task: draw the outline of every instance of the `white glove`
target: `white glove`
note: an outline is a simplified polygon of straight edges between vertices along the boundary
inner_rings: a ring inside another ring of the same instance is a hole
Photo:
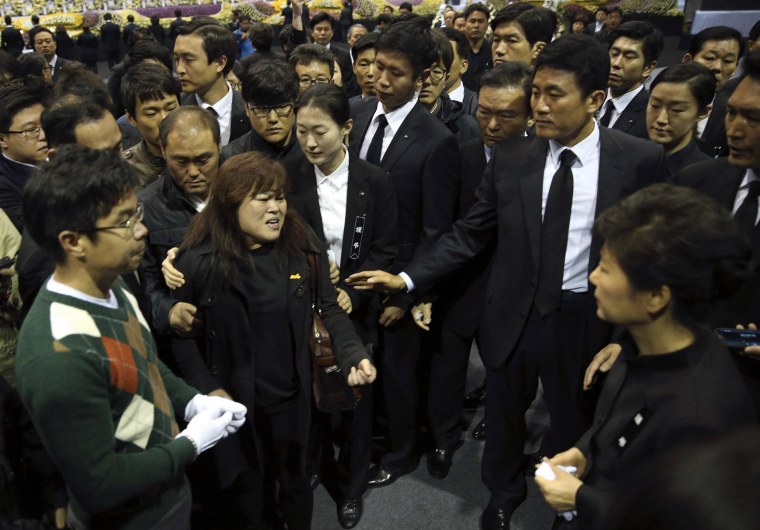
[[[228,412],[232,413],[232,419],[229,424],[227,430],[228,434],[234,434],[245,422],[245,417],[248,409],[241,403],[217,396],[212,396],[197,394],[187,403],[185,411],[185,421],[190,421],[200,412],[208,410],[217,411],[219,415],[223,412]]]
[[[177,435],[177,438],[182,437],[188,438],[194,446],[197,456],[206,450],[211,448],[223,438],[230,434],[227,430],[232,419],[232,413],[228,411],[224,412],[220,410],[206,410],[197,413],[182,432]]]

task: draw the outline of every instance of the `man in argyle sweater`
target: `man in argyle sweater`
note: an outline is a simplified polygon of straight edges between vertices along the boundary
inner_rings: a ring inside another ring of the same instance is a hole
[[[19,340],[16,385],[45,446],[67,484],[70,493],[69,526],[76,529],[117,528],[152,529],[189,528],[190,496],[183,468],[199,454],[239,428],[244,421],[245,407],[233,401],[202,395],[171,373],[157,357],[154,340],[133,296],[118,275],[135,271],[144,251],[145,226],[141,224],[142,208],[134,192],[139,182],[134,169],[115,154],[74,146],[65,147],[31,180],[25,192],[24,209],[30,216],[29,232],[39,246],[49,252],[57,263],[54,274],[43,286],[22,327]],[[175,419],[177,410],[189,424],[181,433]]]

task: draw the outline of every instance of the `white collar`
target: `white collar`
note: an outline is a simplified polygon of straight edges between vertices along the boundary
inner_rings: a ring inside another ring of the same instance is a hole
[[[377,108],[372,119],[373,123],[379,115],[384,114],[393,134],[397,132],[401,125],[418,101],[417,94],[411,100],[402,106],[386,114],[381,103],[378,99]]]
[[[550,155],[555,166],[559,166],[559,158],[562,151],[566,149],[570,149],[575,155],[581,167],[591,162],[592,158],[598,158],[598,153],[600,142],[600,135],[599,128],[594,120],[594,127],[590,134],[577,144],[569,148],[566,146],[553,139],[549,139]]]
[[[228,90],[226,94],[217,102],[213,105],[206,103],[196,92],[195,96],[197,105],[204,109],[213,108],[217,115],[221,117],[226,115],[231,112],[233,100],[233,91],[229,83],[225,82]]]
[[[624,94],[616,98],[611,97],[611,92],[608,88],[607,99],[604,104],[606,105],[607,101],[612,101],[613,104],[618,114],[622,113],[631,101],[644,89],[644,85],[642,83],[639,87]],[[604,105],[602,108],[604,109]]]
[[[740,188],[747,188],[753,181],[760,180],[760,178],[757,174],[754,169],[748,168],[746,171],[741,183]]]
[[[92,296],[57,281],[51,276],[48,280],[46,286],[49,291],[68,296],[87,302],[113,309],[118,308],[118,301],[112,289],[109,289],[108,298],[106,299]]]
[[[1,155],[8,160],[17,164],[32,168],[37,168],[38,166],[31,164],[26,163],[17,161],[8,156],[4,151]]]
[[[449,98],[453,101],[463,102],[464,97],[465,93],[465,89],[464,84],[460,81],[459,86],[448,94]]]

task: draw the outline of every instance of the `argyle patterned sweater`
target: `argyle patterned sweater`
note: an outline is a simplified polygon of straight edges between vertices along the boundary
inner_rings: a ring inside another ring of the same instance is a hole
[[[171,373],[157,357],[155,344],[135,298],[120,280],[113,288],[119,307],[112,309],[53,292],[43,285],[21,329],[17,357],[17,384],[21,397],[48,452],[57,466],[69,489],[71,506],[79,519],[95,528],[148,528],[157,521],[177,502],[184,483],[184,467],[195,458],[194,448],[186,438],[174,439],[178,431],[174,410],[183,415],[186,404],[198,392]]]

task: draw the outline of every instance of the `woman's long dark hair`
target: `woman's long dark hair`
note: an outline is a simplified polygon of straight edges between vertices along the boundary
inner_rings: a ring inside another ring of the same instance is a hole
[[[209,239],[215,250],[215,256],[225,274],[233,274],[239,264],[252,265],[248,244],[238,222],[238,211],[241,204],[250,197],[262,192],[274,191],[278,193],[286,194],[289,188],[289,179],[283,166],[262,153],[248,152],[229,158],[220,168],[218,174],[212,183],[208,205],[191,220],[181,249],[186,250],[197,246]],[[288,209],[279,239],[275,242],[275,248],[280,258],[302,256],[304,251],[314,249],[309,234],[300,216]]]

